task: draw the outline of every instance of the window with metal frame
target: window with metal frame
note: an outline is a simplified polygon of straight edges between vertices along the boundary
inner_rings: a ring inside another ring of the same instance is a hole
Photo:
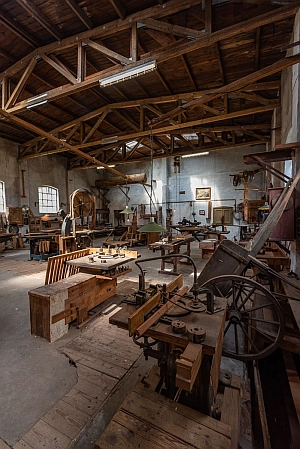
[[[6,211],[6,204],[5,187],[5,183],[2,181],[0,181],[0,213],[2,213]]]
[[[39,213],[56,213],[59,209],[59,196],[58,189],[54,187],[50,186],[42,186],[38,187],[39,209]]]

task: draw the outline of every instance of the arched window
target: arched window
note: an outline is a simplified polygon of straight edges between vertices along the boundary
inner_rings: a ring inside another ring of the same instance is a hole
[[[0,213],[6,212],[6,204],[5,187],[5,183],[2,181],[0,181]]]
[[[58,189],[54,187],[48,186],[40,186],[42,187],[38,187],[39,209],[39,213],[56,213],[59,209],[59,198]]]

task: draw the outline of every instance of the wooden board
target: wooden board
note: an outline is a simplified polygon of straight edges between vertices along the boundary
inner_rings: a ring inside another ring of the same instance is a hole
[[[172,401],[146,388],[138,382],[131,394],[127,396],[120,409],[95,445],[94,449],[120,448],[129,447],[144,449],[168,449],[172,447],[178,449],[199,448],[230,449],[231,445],[230,436],[230,427],[208,416],[204,415],[181,404]]]
[[[238,449],[238,445],[240,430],[240,415],[241,411],[240,398],[240,391],[233,388],[225,387],[224,394],[221,417],[222,422],[231,426],[232,431],[231,436],[232,443],[231,445],[231,449]]]

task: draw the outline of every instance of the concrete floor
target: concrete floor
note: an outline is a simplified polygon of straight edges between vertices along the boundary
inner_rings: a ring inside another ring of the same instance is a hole
[[[29,249],[23,250],[8,250],[0,253],[0,280],[1,284],[0,297],[1,312],[0,317],[0,343],[1,371],[0,394],[1,399],[0,408],[0,439],[12,446],[61,398],[74,386],[77,380],[76,368],[69,364],[69,359],[59,350],[82,331],[72,325],[67,335],[52,343],[30,334],[30,321],[28,291],[43,285],[45,276],[46,262],[29,261]],[[143,263],[142,267],[147,271],[146,278],[147,283],[170,282],[173,276],[157,274],[160,264],[159,260]],[[201,258],[198,242],[192,242],[191,247],[192,251],[191,255],[196,264],[198,273],[202,270],[208,260]],[[184,277],[184,284],[192,286],[193,280],[193,273],[192,266],[185,263],[180,263],[180,271]],[[13,271],[7,271],[7,260],[12,265],[28,265],[29,273],[21,275],[15,267]],[[132,273],[123,277],[122,280],[138,280],[139,268],[131,261]],[[151,252],[145,247],[136,247],[142,258],[154,257],[160,254]],[[93,247],[99,247],[102,239],[96,239]]]

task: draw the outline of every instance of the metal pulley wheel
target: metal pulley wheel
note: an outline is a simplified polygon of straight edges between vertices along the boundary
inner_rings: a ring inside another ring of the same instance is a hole
[[[171,322],[172,332],[178,334],[182,334],[186,332],[186,325],[183,321],[177,320],[175,320]]]
[[[201,343],[205,341],[206,337],[206,333],[205,329],[200,326],[194,326],[196,327],[191,327],[187,329],[187,335],[189,340],[194,343]]]

